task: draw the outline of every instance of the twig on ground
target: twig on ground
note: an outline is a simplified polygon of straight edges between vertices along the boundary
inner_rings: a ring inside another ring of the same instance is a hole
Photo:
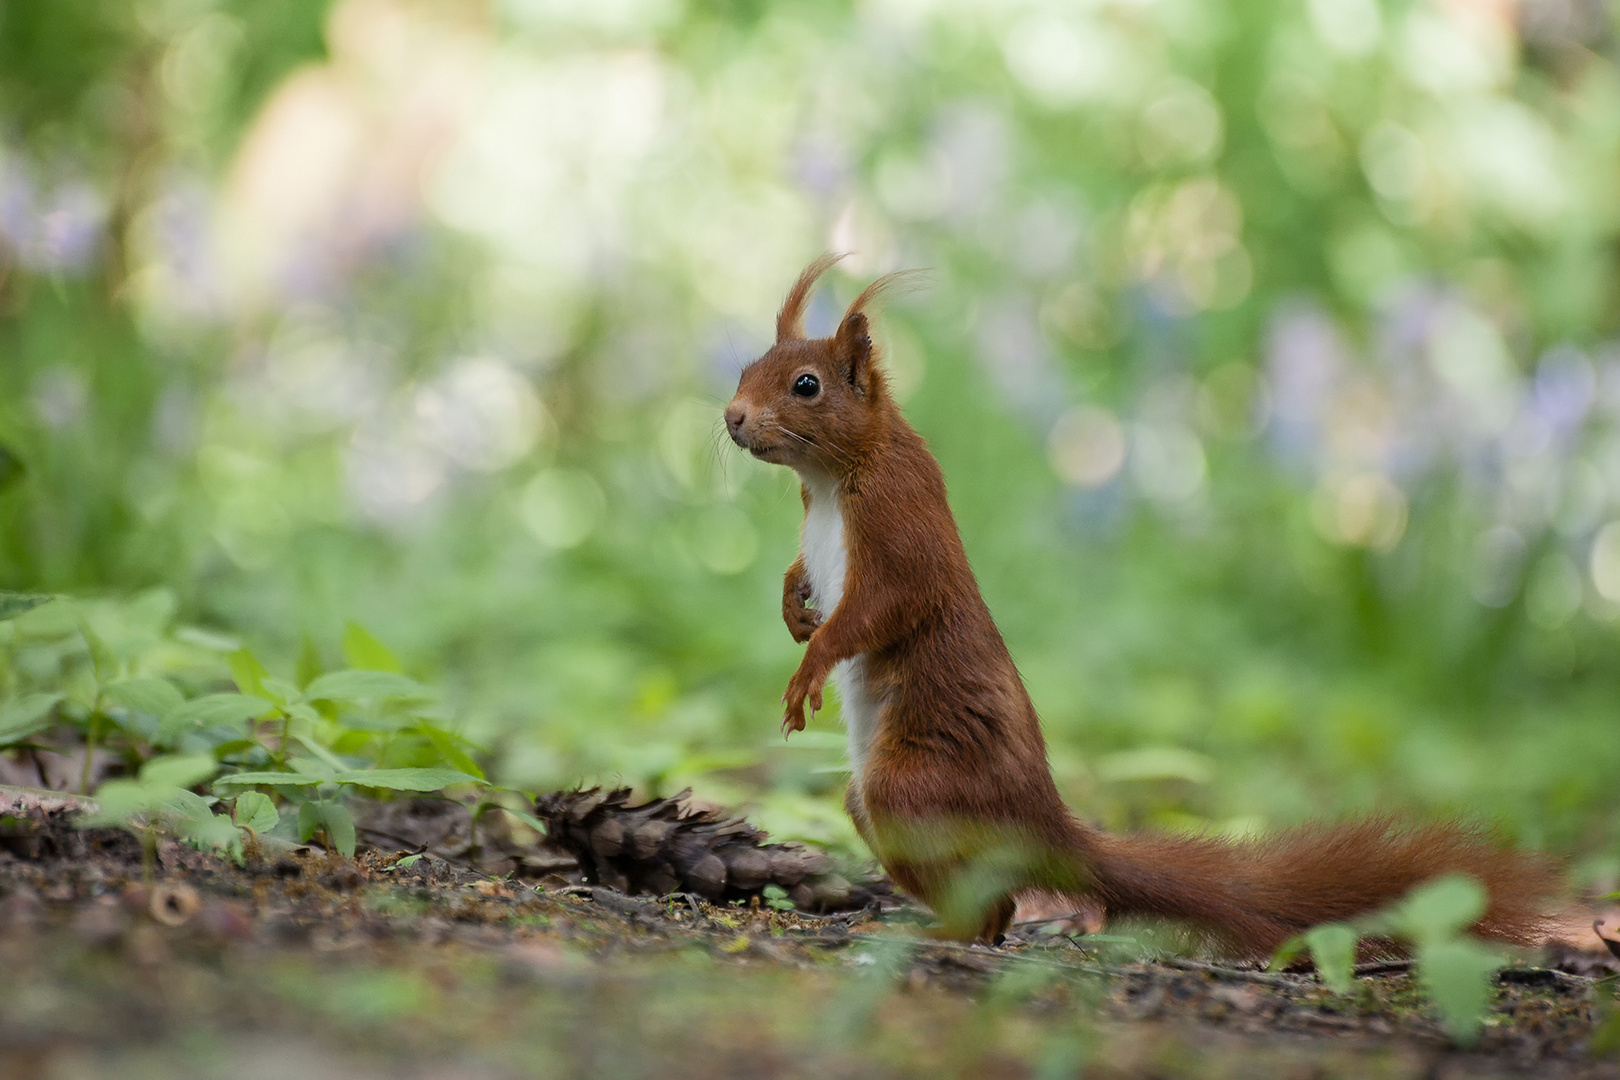
[[[1245,969],[1185,958],[1168,957],[1153,962],[1172,968],[1209,974],[1222,978],[1265,985],[1295,988],[1302,984],[1304,977]]]
[[[1529,967],[1525,968],[1504,968],[1497,972],[1496,977],[1497,981],[1503,983],[1533,984],[1540,982],[1551,982],[1574,988],[1589,990],[1599,984],[1600,980],[1587,976],[1583,976],[1548,968]]]

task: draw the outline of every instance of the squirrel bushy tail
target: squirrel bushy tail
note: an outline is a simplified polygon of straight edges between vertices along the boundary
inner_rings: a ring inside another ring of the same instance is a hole
[[[1549,927],[1544,907],[1558,880],[1557,864],[1542,856],[1501,846],[1487,829],[1464,823],[1412,824],[1377,816],[1343,823],[1305,825],[1251,841],[1167,834],[1105,834],[1075,822],[1074,849],[1088,867],[1094,896],[1104,904],[1110,917],[1147,916],[1180,920],[1211,933],[1237,954],[1263,958],[1300,931],[1325,922],[1351,920],[1393,905],[1419,884],[1456,872],[1476,878],[1488,892],[1488,909],[1471,929],[1482,938],[1511,945],[1539,945]]]

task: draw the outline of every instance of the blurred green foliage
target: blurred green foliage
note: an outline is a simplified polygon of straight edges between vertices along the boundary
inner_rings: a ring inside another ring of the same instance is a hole
[[[1471,1045],[1477,1038],[1493,997],[1493,975],[1506,964],[1505,958],[1466,932],[1486,910],[1488,897],[1479,882],[1465,875],[1450,875],[1425,884],[1388,910],[1363,918],[1358,925],[1335,923],[1321,924],[1284,944],[1272,959],[1271,970],[1281,970],[1307,950],[1322,982],[1339,996],[1355,993],[1355,964],[1358,942],[1368,938],[1374,951],[1392,940],[1410,947],[1416,977],[1428,999],[1439,1013],[1446,1031],[1459,1045]]]
[[[799,510],[789,476],[729,452],[717,414],[797,269],[826,248],[855,250],[812,315],[813,328],[870,275],[900,266],[930,266],[933,283],[879,320],[896,388],[944,466],[970,556],[1045,719],[1059,781],[1079,812],[1112,824],[1251,826],[1378,808],[1491,814],[1526,841],[1580,854],[1593,879],[1619,870],[1620,413],[1616,233],[1620,226],[1620,80],[1612,15],[1585,2],[1096,0],[1081,4],[874,0],[845,4],[399,0],[35,4],[0,2],[0,587],[106,597],[173,596],[180,624],[249,641],[271,671],[335,667],[347,621],[370,627],[413,676],[445,687],[456,734],[488,749],[491,779],[523,788],[602,778],[750,803],[780,833],[853,844],[838,804],[841,738],[830,715],[784,749],[774,740],[776,699],[798,656],[776,613]],[[70,667],[12,659],[6,700],[63,692]]]
[[[395,657],[362,628],[351,624],[343,638],[347,668],[317,674],[307,663],[296,681],[274,677],[249,650],[227,638],[173,625],[175,603],[169,593],[157,588],[126,602],[37,604],[41,596],[0,592],[0,691],[10,703],[0,709],[0,749],[18,759],[6,779],[46,783],[56,779],[39,755],[53,762],[77,759],[77,790],[95,797],[96,809],[86,823],[128,826],[145,840],[148,868],[159,831],[165,829],[204,848],[224,848],[242,858],[242,830],[287,841],[306,841],[320,830],[330,846],[352,857],[356,832],[346,796],[358,792],[461,792],[489,787],[471,753],[478,749],[444,727],[431,690],[398,673]],[[538,826],[519,798],[515,812]],[[495,805],[479,803],[475,818]]]

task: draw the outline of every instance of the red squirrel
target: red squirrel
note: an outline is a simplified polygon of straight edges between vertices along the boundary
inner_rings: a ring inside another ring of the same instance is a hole
[[[870,335],[867,307],[897,276],[882,277],[859,294],[829,338],[806,339],[801,317],[812,286],[838,257],[824,255],[799,275],[777,316],[775,344],[745,369],[724,417],[731,438],[757,458],[797,472],[805,511],[800,552],[785,574],[781,614],[794,640],[808,647],[784,694],[783,735],[804,729],[806,702],[814,715],[830,676],[839,683],[852,777],[844,800],[857,831],[895,882],[935,910],[940,937],[995,943],[1009,926],[1019,896],[1054,893],[1109,916],[1157,916],[1193,925],[1239,955],[1263,957],[1308,926],[1361,916],[1390,904],[1427,879],[1458,872],[1476,877],[1488,892],[1488,908],[1472,929],[1480,937],[1523,946],[1541,940],[1546,925],[1541,906],[1557,883],[1554,863],[1538,855],[1498,847],[1483,829],[1456,822],[1410,825],[1388,817],[1300,827],[1249,842],[1185,835],[1109,834],[1073,818],[1053,783],[1038,717],[971,572],[937,461],[894,403]]]

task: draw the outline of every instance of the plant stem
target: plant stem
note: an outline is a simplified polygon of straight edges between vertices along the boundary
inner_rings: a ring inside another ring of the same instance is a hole
[[[100,731],[101,721],[101,715],[99,710],[91,713],[84,751],[84,757],[80,776],[79,791],[80,795],[88,795],[92,770],[93,755]]]

